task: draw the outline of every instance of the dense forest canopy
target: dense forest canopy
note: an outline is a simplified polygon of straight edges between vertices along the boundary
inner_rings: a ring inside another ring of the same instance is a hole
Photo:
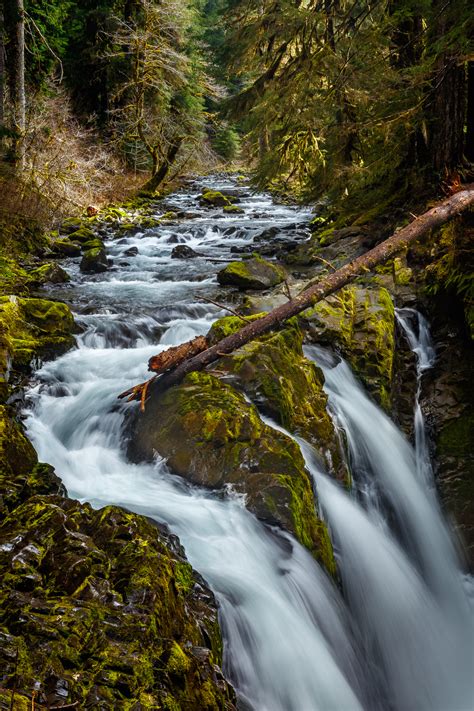
[[[148,190],[155,190],[166,180],[214,160],[240,160],[252,169],[259,184],[278,186],[312,200],[329,195],[350,205],[399,200],[434,179],[452,180],[457,171],[469,173],[469,163],[474,157],[474,105],[473,14],[470,0],[391,0],[387,2],[328,0],[110,0],[73,2],[69,0],[10,0],[4,3],[0,32],[2,39],[0,73],[3,174],[13,171],[37,191],[57,179],[49,151],[58,159],[58,147],[48,134],[74,131],[79,142],[96,145],[103,152],[97,166],[90,154],[83,173],[100,173],[110,158],[109,171],[134,171]],[[41,175],[47,163],[51,175]],[[57,172],[68,172],[62,163]]]

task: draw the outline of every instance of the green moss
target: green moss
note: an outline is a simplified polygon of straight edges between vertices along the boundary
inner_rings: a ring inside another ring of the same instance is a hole
[[[437,444],[437,449],[440,455],[458,457],[470,457],[472,452],[472,444],[474,440],[474,414],[471,410],[462,414],[457,418],[450,421],[444,426],[440,433]]]
[[[251,289],[266,289],[277,285],[284,281],[286,277],[286,273],[283,268],[271,262],[265,260],[255,254],[253,257],[244,261],[235,261],[230,263],[222,270],[218,274],[218,280],[221,285],[228,285]]]
[[[103,250],[104,248],[104,242],[99,238],[94,238],[89,240],[82,243],[82,250],[85,252],[96,249]]]
[[[52,249],[55,253],[65,257],[71,257],[78,256],[81,251],[81,245],[77,242],[73,242],[68,238],[61,238],[54,241],[52,245]]]
[[[94,231],[86,227],[82,227],[69,234],[69,240],[77,242],[81,244],[87,243],[87,242],[96,238]]]
[[[170,655],[166,666],[168,673],[180,676],[184,675],[189,669],[191,665],[190,661],[188,657],[177,643],[173,642]]]
[[[384,287],[366,288],[356,284],[340,290],[338,294],[327,298],[302,314],[300,322],[310,338],[319,343],[328,343],[338,348],[348,360],[358,375],[364,382],[372,394],[384,408],[389,409],[390,403],[395,343],[395,318],[393,301],[388,291]]]
[[[231,201],[225,196],[221,192],[209,189],[203,191],[201,198],[201,202],[208,205],[217,206],[231,206]]]
[[[28,274],[28,280],[34,284],[42,284],[50,282],[53,283],[65,283],[70,281],[70,277],[65,270],[55,263],[47,263],[39,267],[29,271]]]
[[[218,342],[224,338],[233,334],[239,331],[247,324],[259,319],[265,315],[265,311],[254,315],[238,317],[236,316],[230,316],[221,318],[214,322],[206,337],[211,345]]]
[[[193,570],[190,564],[186,562],[176,561],[174,568],[174,573],[176,585],[179,590],[185,594],[189,593],[193,588],[195,583]]]
[[[225,205],[223,209],[224,212],[230,214],[243,214],[245,211],[241,208],[236,205]]]
[[[396,257],[393,261],[393,272],[395,284],[399,286],[404,286],[409,284],[413,279],[413,272],[410,268],[405,265],[400,257]]]

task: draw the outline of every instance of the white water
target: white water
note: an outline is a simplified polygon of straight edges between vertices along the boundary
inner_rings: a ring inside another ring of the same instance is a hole
[[[466,711],[470,706],[468,675],[470,620],[451,543],[433,494],[425,491],[416,476],[416,456],[395,427],[367,398],[344,365],[324,367],[332,403],[339,420],[344,422],[350,442],[354,469],[367,476],[357,480],[358,496],[352,499],[314,466],[308,444],[301,442],[337,547],[344,597],[304,549],[288,535],[269,530],[248,513],[239,497],[205,494],[169,474],[163,461],[150,465],[131,465],[121,449],[124,405],[117,402],[117,394],[146,377],[146,360],[159,350],[207,331],[218,310],[196,301],[195,295],[213,293],[216,267],[205,259],[185,261],[169,259],[174,238],[212,256],[230,257],[229,246],[247,244],[257,231],[276,223],[283,226],[308,216],[287,207],[274,206],[268,196],[244,196],[242,204],[247,213],[234,219],[206,213],[196,221],[108,243],[108,251],[116,260],[116,270],[88,278],[78,274],[77,262],[71,260],[70,271],[78,285],[65,294],[78,306],[78,318],[85,330],[78,339],[80,348],[43,367],[31,392],[28,429],[42,459],[54,465],[71,495],[100,506],[113,502],[167,523],[180,538],[191,563],[206,578],[219,600],[225,643],[225,671],[238,690],[241,707],[261,711],[329,711],[386,710]],[[197,190],[175,196],[175,209],[196,209]],[[122,255],[131,246],[138,246],[139,256],[129,259]],[[394,536],[385,513],[388,505],[396,525]],[[231,236],[224,234],[230,225],[238,228]]]

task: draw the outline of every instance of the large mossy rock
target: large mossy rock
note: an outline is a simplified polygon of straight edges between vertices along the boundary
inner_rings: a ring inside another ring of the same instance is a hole
[[[81,271],[87,273],[99,273],[107,270],[108,266],[107,256],[103,247],[99,245],[85,251],[80,264]]]
[[[35,357],[50,357],[64,352],[74,345],[75,341],[72,332],[74,325],[72,313],[66,304],[42,299],[11,296],[0,296],[0,375],[5,383],[8,379],[8,373],[11,368],[26,368]]]
[[[182,383],[163,393],[155,393],[152,387],[144,413],[138,413],[132,427],[128,452],[133,461],[152,460],[157,452],[167,459],[172,470],[195,484],[215,489],[231,484],[235,490],[246,495],[246,506],[265,522],[280,526],[291,532],[333,571],[334,567],[332,551],[325,526],[316,516],[311,482],[298,447],[294,441],[263,423],[255,407],[233,388],[208,373],[190,373]]]
[[[319,344],[333,345],[346,357],[355,371],[378,402],[386,409],[390,407],[395,347],[395,321],[394,304],[388,291],[382,287],[369,288],[356,285],[351,285],[322,301],[302,314],[300,322],[305,332],[306,339]]]
[[[64,494],[64,488],[59,479],[55,474],[53,468],[48,465],[39,463],[35,449],[27,438],[21,426],[14,417],[9,408],[0,405],[0,518],[4,517],[17,506],[36,494]]]
[[[210,206],[219,207],[231,206],[231,200],[225,195],[222,192],[210,189],[204,189],[199,199],[200,204],[203,206],[212,207]]]
[[[55,240],[52,245],[52,251],[56,254],[60,256],[67,257],[72,257],[79,256],[81,252],[81,245],[77,242],[72,242],[69,238],[60,238]]]
[[[219,284],[224,285],[234,286],[240,289],[251,289],[260,290],[272,288],[283,282],[286,278],[286,274],[283,268],[259,257],[255,257],[248,260],[231,262],[223,270],[219,271],[217,277]]]
[[[323,372],[303,355],[303,333],[293,320],[292,324],[280,332],[268,334],[245,345],[219,360],[218,369],[234,375],[236,385],[246,393],[267,414],[292,433],[303,437],[314,446],[327,466],[339,479],[346,479],[347,473],[339,452],[338,442],[333,423],[327,411],[327,396],[323,389],[324,379]],[[244,324],[236,317],[231,316],[218,320],[212,327],[208,338],[211,343],[217,339],[240,329]],[[256,315],[251,320],[260,316]]]
[[[58,264],[54,262],[50,263],[47,263],[28,272],[28,276],[30,283],[36,286],[50,283],[55,284],[66,283],[70,281],[70,275]]]
[[[235,709],[233,691],[226,683],[218,666],[221,661],[221,643],[214,597],[188,563],[176,539],[153,525],[145,518],[113,507],[95,511],[89,506],[58,496],[35,496],[14,509],[0,525],[0,684],[3,690],[15,688],[20,697],[37,689],[36,703],[49,707],[71,704],[78,708],[119,709],[201,709],[207,711]]]

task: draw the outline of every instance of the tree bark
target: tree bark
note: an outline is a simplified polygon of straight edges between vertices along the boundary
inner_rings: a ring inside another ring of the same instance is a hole
[[[143,406],[150,385],[153,390],[163,390],[180,382],[188,373],[201,370],[218,359],[224,354],[228,354],[247,343],[273,329],[278,328],[288,319],[313,306],[320,301],[351,282],[358,276],[385,262],[418,238],[448,221],[474,204],[474,183],[439,204],[363,255],[322,279],[295,298],[273,310],[265,316],[248,324],[238,331],[192,357],[184,360],[172,370],[135,387],[119,396],[141,400]]]
[[[159,168],[154,167],[155,172],[154,172],[149,180],[145,184],[142,189],[146,191],[154,192],[164,180],[176,158],[181,146],[182,141],[178,141],[175,143],[171,144],[165,159]]]
[[[466,126],[465,149],[465,156],[469,162],[474,163],[474,61],[469,61],[467,68],[467,111]]]
[[[26,105],[25,82],[25,50],[24,27],[24,0],[15,0],[14,9],[14,48],[12,74],[12,97],[13,119],[13,126],[16,136],[14,140],[13,160],[15,164],[20,171],[24,169],[24,136],[26,124]]]
[[[4,35],[5,27],[3,7],[3,3],[0,3],[0,132],[4,125],[4,112],[5,90],[5,56]],[[3,138],[0,133],[0,147],[2,146]]]

